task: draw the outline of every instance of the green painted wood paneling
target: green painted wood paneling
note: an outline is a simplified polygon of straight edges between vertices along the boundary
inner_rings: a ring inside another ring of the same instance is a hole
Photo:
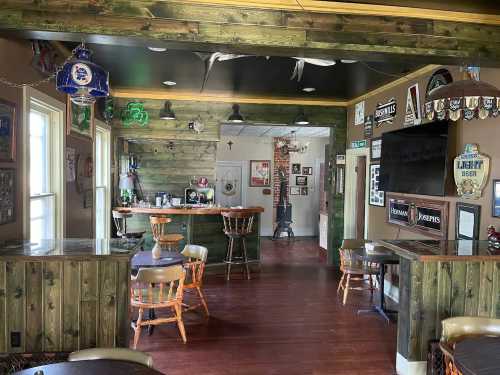
[[[26,265],[26,312],[26,352],[42,352],[44,349],[44,333],[43,320],[39,318],[43,313],[43,277],[42,262],[27,262]]]

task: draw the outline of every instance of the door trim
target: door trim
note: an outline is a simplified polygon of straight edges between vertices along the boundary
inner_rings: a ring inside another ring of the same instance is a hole
[[[228,167],[241,167],[241,190],[242,206],[247,207],[247,185],[248,183],[247,178],[249,169],[248,162],[242,161],[216,161],[216,170],[215,168],[216,176],[215,176],[217,180],[217,166]]]
[[[370,157],[369,148],[348,149],[346,153],[345,190],[344,223],[344,238],[349,239],[356,237],[356,174],[355,170],[357,162],[357,157],[364,156],[367,158],[366,166],[365,191],[365,222],[364,237],[367,238],[369,231],[369,215],[370,207],[368,203],[369,201],[369,179]]]

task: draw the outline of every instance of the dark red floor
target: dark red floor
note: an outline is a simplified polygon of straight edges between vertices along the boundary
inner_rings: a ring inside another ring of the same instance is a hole
[[[211,315],[207,321],[202,314],[190,312],[184,315],[188,339],[188,343],[183,345],[175,325],[159,326],[151,337],[143,332],[138,349],[153,354],[156,369],[170,375],[193,374],[217,375],[242,374],[282,374],[389,375],[395,373],[396,329],[394,324],[388,325],[380,318],[374,315],[356,315],[357,308],[370,306],[369,292],[351,291],[346,307],[342,306],[336,292],[339,276],[334,270],[324,264],[315,240],[298,238],[295,242],[262,240],[262,272],[254,274],[252,281],[243,280],[237,276],[229,282],[225,281],[222,275],[207,275],[204,287]]]

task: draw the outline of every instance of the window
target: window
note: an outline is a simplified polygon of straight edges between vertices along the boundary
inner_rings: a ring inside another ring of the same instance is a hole
[[[110,133],[109,129],[98,123],[96,127],[95,144],[95,180],[96,184],[95,191],[95,234],[96,238],[109,238],[110,234],[110,217],[109,219],[110,210]]]
[[[26,189],[24,193],[24,227],[25,237],[35,244],[44,239],[62,238],[64,234],[64,151],[64,118],[65,108],[64,104],[32,88],[24,88],[25,127],[23,147],[24,161],[23,165]]]

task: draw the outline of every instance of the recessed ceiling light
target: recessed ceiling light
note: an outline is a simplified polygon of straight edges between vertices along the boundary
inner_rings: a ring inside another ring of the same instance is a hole
[[[167,80],[162,82],[164,83],[163,84],[167,86],[175,86],[177,83],[175,81]]]
[[[317,90],[313,87],[304,87],[302,90],[305,92],[313,92]]]
[[[151,46],[146,47],[151,51],[156,52],[165,52],[167,49],[164,47],[159,47]]]

